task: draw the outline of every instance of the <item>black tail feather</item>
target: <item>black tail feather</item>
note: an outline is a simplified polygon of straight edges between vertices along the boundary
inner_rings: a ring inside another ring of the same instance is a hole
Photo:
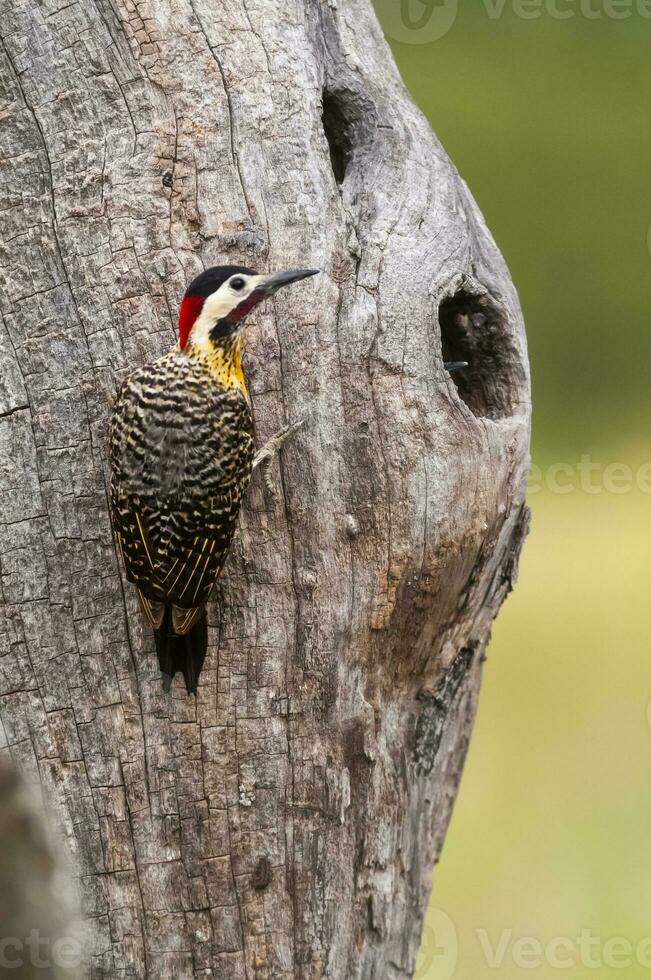
[[[156,648],[160,667],[163,677],[163,685],[165,690],[169,692],[174,675],[178,672],[183,674],[187,691],[196,695],[198,680],[205,658],[207,646],[207,618],[205,610],[186,635],[178,635],[173,631],[171,604],[166,604],[164,617],[160,627],[154,633]]]

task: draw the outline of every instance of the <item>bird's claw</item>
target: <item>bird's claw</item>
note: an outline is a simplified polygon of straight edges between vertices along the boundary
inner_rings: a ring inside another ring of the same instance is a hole
[[[291,424],[273,435],[255,455],[253,461],[253,471],[260,466],[264,467],[263,478],[266,487],[272,494],[274,489],[269,469],[269,465],[272,460],[279,452],[286,440],[301,427],[305,424],[306,418],[304,417],[297,422]]]

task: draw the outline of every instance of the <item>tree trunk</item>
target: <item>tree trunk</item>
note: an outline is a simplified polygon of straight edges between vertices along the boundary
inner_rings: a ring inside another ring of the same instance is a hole
[[[0,254],[0,445],[3,600],[0,713],[7,750],[41,784],[65,832],[95,939],[89,975],[95,978],[404,978],[412,975],[434,864],[443,842],[471,729],[490,622],[510,587],[527,522],[524,498],[530,409],[524,328],[509,274],[469,193],[404,89],[367,0],[5,0],[2,18]],[[117,384],[136,366],[163,353],[174,340],[175,311],[186,284],[203,266],[238,261],[261,270],[302,266],[324,270],[311,283],[279,295],[248,327],[246,366],[259,445],[285,423],[307,418],[272,470],[274,494],[255,476],[211,613],[210,646],[198,698],[188,697],[177,677],[170,696],[163,692],[151,637],[141,624],[132,587],[123,584],[111,534],[105,483],[106,424]],[[471,365],[451,378],[442,359],[465,359]]]

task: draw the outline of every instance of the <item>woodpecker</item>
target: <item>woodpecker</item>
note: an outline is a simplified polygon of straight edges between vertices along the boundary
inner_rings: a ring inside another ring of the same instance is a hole
[[[152,628],[165,689],[169,691],[174,673],[182,672],[188,693],[195,693],[207,646],[206,604],[227,556],[243,497],[256,463],[266,461],[294,427],[275,437],[255,456],[251,410],[241,363],[241,345],[245,318],[258,304],[284,286],[316,274],[317,270],[295,270],[265,275],[243,266],[220,266],[207,269],[192,281],[181,303],[178,321],[179,342],[167,355],[132,372],[120,389],[112,416],[109,439],[111,509],[115,534],[129,581],[135,584],[143,617]]]

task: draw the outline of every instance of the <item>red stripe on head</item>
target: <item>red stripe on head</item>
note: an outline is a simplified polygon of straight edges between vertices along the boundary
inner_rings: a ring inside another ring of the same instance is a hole
[[[200,313],[206,298],[195,295],[186,295],[183,300],[179,312],[178,324],[179,338],[179,345],[181,350],[185,347],[189,335],[196,320]]]
[[[228,319],[235,324],[244,317],[264,299],[265,295],[264,291],[256,289],[244,300],[232,309],[228,315]]]

